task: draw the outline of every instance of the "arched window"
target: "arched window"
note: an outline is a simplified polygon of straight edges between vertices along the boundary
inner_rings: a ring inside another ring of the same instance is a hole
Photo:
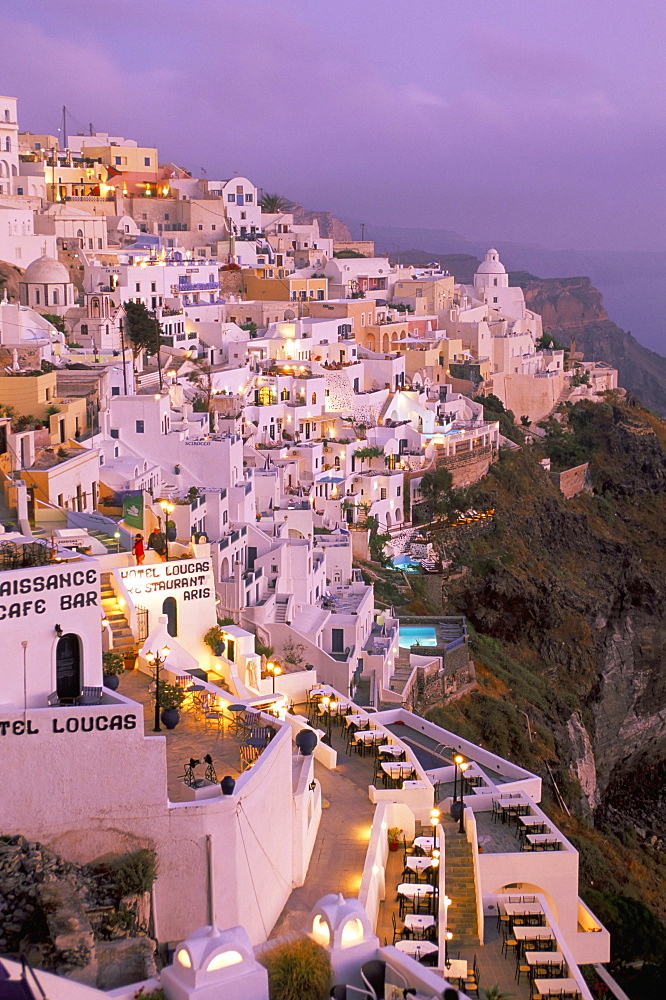
[[[35,304],[39,305],[40,303],[40,293],[39,289],[35,289]]]
[[[93,318],[99,318],[100,314],[100,299],[94,296],[91,300],[91,314]]]
[[[167,631],[170,636],[176,637],[178,633],[177,612],[177,603],[176,599],[172,597],[169,597],[164,600],[161,613],[167,616]]]
[[[6,137],[5,144],[5,149],[7,152],[11,152],[11,142],[10,137]]]
[[[81,678],[81,642],[79,636],[73,633],[67,633],[59,639],[56,649],[56,694],[60,700],[73,700],[79,697],[82,689]]]
[[[272,400],[271,399],[271,390],[269,386],[264,386],[259,389],[259,405],[270,405]]]
[[[52,295],[52,303],[53,305],[57,305],[59,301],[58,293],[58,289],[54,289]]]
[[[317,398],[316,393],[312,393],[311,400],[311,401],[313,405],[316,404],[317,400]]]

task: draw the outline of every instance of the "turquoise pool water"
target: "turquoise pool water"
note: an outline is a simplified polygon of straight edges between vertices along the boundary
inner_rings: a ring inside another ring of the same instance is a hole
[[[401,626],[399,632],[399,646],[403,648],[408,648],[418,643],[423,646],[437,646],[436,632],[435,628],[431,626]]]
[[[419,561],[409,556],[403,555],[401,556],[397,556],[392,559],[392,564],[394,568],[399,569],[405,572],[416,572],[420,565]]]

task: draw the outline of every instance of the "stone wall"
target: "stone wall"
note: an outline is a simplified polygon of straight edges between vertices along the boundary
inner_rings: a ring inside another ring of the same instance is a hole
[[[553,472],[549,473],[551,479],[563,495],[567,498],[571,498],[584,491],[592,492],[588,480],[588,472],[589,464],[585,463],[579,466],[569,469],[559,473]]]

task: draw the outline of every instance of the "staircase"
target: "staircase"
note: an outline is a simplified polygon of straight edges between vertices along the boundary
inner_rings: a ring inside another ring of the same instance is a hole
[[[134,638],[125,615],[118,605],[116,597],[110,582],[110,573],[102,573],[101,578],[101,600],[104,613],[109,622],[112,634],[112,648],[116,651],[122,653],[127,649],[136,647]]]
[[[278,596],[276,598],[274,614],[274,619],[275,623],[286,623],[286,619],[288,602],[288,597]]]
[[[445,834],[445,893],[452,901],[448,911],[447,928],[453,935],[451,948],[479,945],[472,849],[465,835],[458,832],[458,823],[449,816],[442,815],[441,821]]]

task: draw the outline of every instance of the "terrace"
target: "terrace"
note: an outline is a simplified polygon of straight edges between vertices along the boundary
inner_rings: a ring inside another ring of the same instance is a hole
[[[184,782],[185,767],[190,759],[201,760],[208,754],[212,757],[218,784],[223,776],[229,775],[236,779],[247,766],[241,756],[241,746],[248,741],[246,736],[239,731],[233,713],[229,712],[228,705],[236,702],[236,697],[220,685],[200,685],[193,676],[191,681],[202,689],[189,695],[181,711],[180,721],[174,730],[163,729],[161,735],[166,738],[167,776],[167,794],[170,802],[193,801],[193,796]],[[143,706],[145,737],[154,736],[154,701],[151,691],[153,682],[150,676],[137,670],[122,675],[120,693]],[[215,702],[223,709],[218,717],[210,718]],[[207,698],[201,697],[208,694],[207,688],[220,692]],[[195,772],[197,777],[204,777],[204,765]],[[263,726],[270,724],[265,714],[259,723]],[[204,711],[204,704],[210,708],[210,712]]]

